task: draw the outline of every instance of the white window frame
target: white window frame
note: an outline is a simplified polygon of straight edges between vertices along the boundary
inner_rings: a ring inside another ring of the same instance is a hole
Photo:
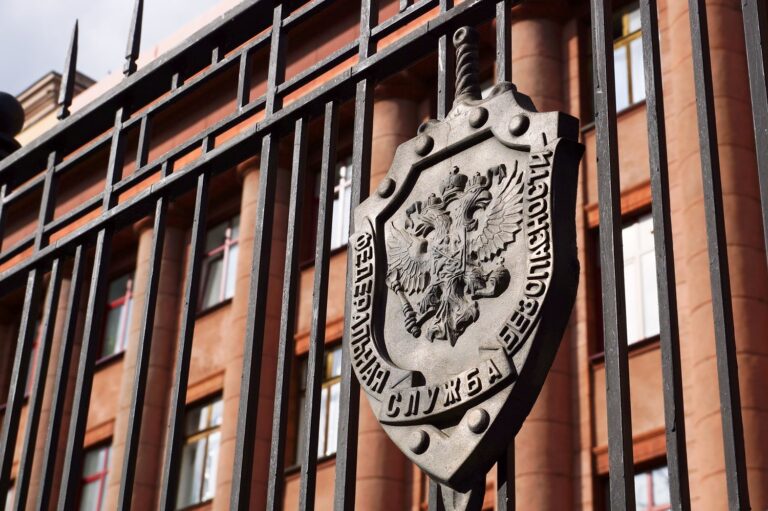
[[[614,69],[616,106],[617,111],[621,111],[646,100],[646,96],[643,69],[643,60],[641,35],[642,34],[639,22],[633,23],[639,16],[639,5],[636,3],[620,13],[621,35],[615,39],[613,44],[614,60],[617,64]],[[619,103],[621,95],[619,89],[619,72],[626,76],[626,92],[627,104]],[[634,56],[640,60],[640,66],[633,70],[633,49],[638,52]],[[619,65],[621,59],[617,58],[618,52],[625,52],[625,66]],[[639,75],[635,72],[639,70]]]
[[[239,255],[240,215],[238,214],[225,221],[216,224],[207,230],[206,237],[213,231],[223,225],[227,225],[222,244],[213,247],[204,254],[201,269],[201,283],[198,301],[198,311],[202,312],[213,308],[233,297],[234,293],[234,288],[227,290],[228,277],[229,271],[236,271],[237,261]],[[205,304],[206,291],[211,274],[211,267],[220,257],[222,258],[221,277],[215,303]],[[233,236],[234,225],[237,223],[238,230],[237,237]],[[233,257],[232,255],[233,250],[238,250]]]
[[[650,213],[635,218],[625,223],[622,229],[622,236],[624,259],[625,300],[627,324],[627,341],[630,345],[659,335],[659,315],[652,217]]]
[[[321,384],[321,394],[318,427],[317,458],[322,458],[334,455],[337,450],[339,408],[341,373],[341,346],[337,345],[331,348],[326,348],[323,371],[323,380]],[[296,460],[300,464],[306,440],[306,432],[304,428],[306,413],[306,390],[307,360],[303,359],[301,363],[298,429]],[[336,398],[334,410],[334,394]]]

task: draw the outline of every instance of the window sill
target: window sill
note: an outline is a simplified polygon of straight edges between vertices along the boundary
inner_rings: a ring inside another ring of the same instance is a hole
[[[318,469],[335,463],[336,453],[333,453],[328,455],[317,458],[317,467]],[[294,475],[299,473],[301,468],[301,464],[293,464],[290,466],[285,468],[284,473],[286,477]]]
[[[197,319],[210,314],[226,306],[230,305],[233,299],[230,297],[216,304],[201,310],[197,311],[195,318]]]
[[[632,358],[648,352],[658,349],[660,344],[660,339],[659,335],[656,335],[633,343],[628,346],[628,358]],[[590,364],[593,368],[605,367],[605,351],[594,354],[589,358]]]
[[[646,105],[646,101],[645,99],[634,103],[617,112],[617,123],[621,117],[625,116],[634,111]],[[581,133],[584,134],[595,130],[596,121],[591,121],[581,127]]]
[[[104,356],[96,360],[94,365],[97,370],[103,368],[123,359],[125,352],[125,350],[119,352]]]

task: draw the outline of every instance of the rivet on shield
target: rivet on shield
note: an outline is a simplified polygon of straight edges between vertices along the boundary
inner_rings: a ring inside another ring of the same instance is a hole
[[[509,124],[509,129],[510,133],[514,136],[520,136],[524,134],[527,130],[530,124],[530,120],[527,116],[523,114],[519,114],[512,118]]]
[[[419,429],[411,434],[409,441],[409,446],[410,450],[416,454],[422,454],[426,451],[429,446],[430,438],[427,432],[423,429]]]
[[[380,183],[377,189],[377,193],[383,198],[389,197],[395,189],[395,181],[390,178],[384,178]]]
[[[468,426],[470,430],[474,433],[478,434],[483,432],[489,426],[490,417],[487,411],[481,408],[475,408],[469,412],[468,419]]]
[[[429,153],[432,149],[434,145],[434,139],[427,135],[422,135],[417,138],[415,150],[418,155],[423,156]]]
[[[488,110],[482,107],[477,107],[472,110],[469,116],[469,124],[474,128],[478,128],[485,124],[488,118]]]

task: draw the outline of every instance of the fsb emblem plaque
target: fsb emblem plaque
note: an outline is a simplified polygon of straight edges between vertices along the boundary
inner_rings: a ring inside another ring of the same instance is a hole
[[[530,99],[508,82],[498,83],[485,100],[481,98],[477,78],[477,50],[475,30],[464,27],[453,35],[457,51],[456,101],[445,120],[424,122],[415,138],[402,144],[377,191],[357,208],[354,215],[354,232],[349,242],[352,265],[352,304],[346,337],[354,371],[385,431],[407,456],[440,484],[447,509],[481,509],[486,472],[506,449],[533,406],[556,353],[575,299],[579,273],[575,235],[575,206],[578,166],[584,149],[578,142],[578,120],[560,112],[537,113]]]

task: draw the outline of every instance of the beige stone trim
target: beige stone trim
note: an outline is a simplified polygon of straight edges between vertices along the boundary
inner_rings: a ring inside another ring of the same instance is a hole
[[[188,386],[185,403],[189,404],[201,400],[214,394],[222,392],[224,385],[224,371],[221,371],[195,383]]]

